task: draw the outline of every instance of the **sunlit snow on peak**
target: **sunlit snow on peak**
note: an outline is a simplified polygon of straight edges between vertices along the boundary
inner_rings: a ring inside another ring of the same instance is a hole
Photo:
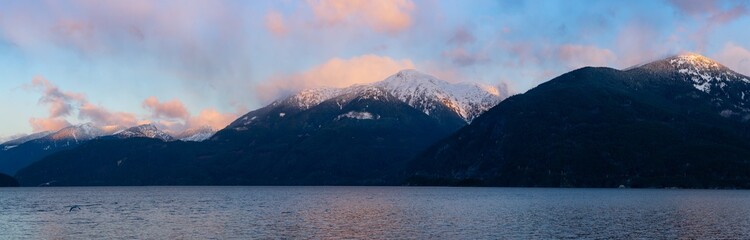
[[[697,89],[707,93],[711,92],[713,88],[717,87],[722,89],[726,86],[726,82],[733,81],[741,81],[743,80],[742,76],[725,67],[717,62],[699,54],[691,53],[687,53],[685,54],[681,54],[668,59],[668,63],[677,70],[677,72],[688,77],[693,82],[693,86]]]
[[[493,86],[471,83],[451,83],[413,69],[406,69],[398,72],[382,81],[369,84],[356,85],[346,88],[319,88],[303,90],[287,98],[274,102],[273,105],[288,104],[304,110],[314,107],[327,100],[337,98],[348,100],[357,98],[388,101],[389,97],[393,97],[429,115],[438,107],[442,105],[459,115],[465,122],[470,122],[479,115],[497,104],[502,98],[499,89]]]
[[[413,107],[418,109],[428,114],[439,104],[444,105],[460,115],[466,122],[470,122],[480,114],[497,104],[501,99],[498,89],[490,86],[472,83],[451,83],[436,78],[436,77],[409,69],[411,70],[403,70],[373,85],[382,87],[390,92],[396,97]]]

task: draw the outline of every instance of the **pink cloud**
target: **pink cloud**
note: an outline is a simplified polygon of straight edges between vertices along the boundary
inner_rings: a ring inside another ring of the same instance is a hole
[[[559,60],[569,67],[574,68],[578,68],[588,66],[610,66],[616,59],[615,54],[609,50],[587,45],[573,45],[569,44],[560,46],[556,55]]]
[[[176,99],[160,103],[156,97],[152,96],[143,101],[142,106],[147,109],[151,110],[153,114],[153,117],[157,118],[180,119],[187,119],[189,116],[189,114],[183,103]]]
[[[715,57],[716,60],[724,64],[731,69],[747,76],[750,76],[750,50],[731,42],[725,45],[722,49]]]
[[[288,30],[283,16],[279,12],[271,10],[267,13],[265,17],[265,25],[266,29],[274,35],[278,37],[282,37],[286,35]]]
[[[311,8],[317,20],[329,26],[340,25],[353,22],[363,24],[378,32],[391,33],[398,33],[410,27],[412,23],[411,13],[415,7],[414,3],[409,0],[380,0],[376,1],[364,0],[308,0],[307,3]]]
[[[164,102],[160,102],[157,98],[152,96],[143,101],[142,107],[151,112],[151,115],[156,121],[146,120],[142,120],[139,124],[149,123],[156,124],[161,129],[171,134],[178,134],[188,129],[194,128],[198,128],[207,126],[217,130],[225,127],[239,116],[239,113],[222,113],[212,108],[204,109],[196,116],[192,116],[187,110],[184,105],[180,100],[176,99]]]
[[[74,104],[84,98],[81,94],[61,91],[58,87],[51,83],[42,76],[37,76],[32,79],[31,84],[26,86],[28,88],[33,90],[42,91],[42,96],[39,100],[39,104],[48,106],[48,118],[30,118],[29,123],[34,131],[55,131],[70,125],[69,121],[63,119],[72,113],[74,109]]]
[[[693,33],[689,36],[696,44],[695,52],[701,52],[705,50],[712,32],[716,28],[748,15],[747,5],[742,1],[737,1],[733,2],[716,0],[669,0],[668,2],[674,6],[679,12],[692,17],[702,22],[701,26]],[[730,2],[732,5],[725,5]]]
[[[75,0],[66,2],[54,1],[42,1],[32,4],[11,4],[3,13],[0,23],[0,36],[12,45],[28,53],[44,54],[53,46],[92,59],[103,57],[129,62],[136,58],[132,55],[137,54],[138,59],[149,59],[159,62],[159,70],[173,75],[190,83],[196,81],[217,83],[238,82],[246,79],[237,76],[247,76],[249,69],[244,63],[250,62],[248,29],[244,25],[248,23],[244,13],[230,7],[228,2],[220,1],[198,1],[187,3],[180,1],[150,1],[146,0],[118,1],[104,1]],[[188,84],[194,86],[199,84]]]
[[[238,118],[240,114],[232,113],[222,113],[214,109],[206,109],[201,111],[199,115],[190,118],[187,122],[187,128],[197,128],[205,126],[208,126],[214,129],[222,129]]]
[[[39,103],[43,105],[48,105],[48,118],[31,118],[29,122],[34,131],[49,130],[57,130],[70,124],[66,118],[70,116],[77,110],[79,120],[90,121],[99,126],[117,125],[122,126],[132,126],[137,122],[134,114],[121,112],[112,112],[100,106],[95,105],[89,102],[87,98],[83,94],[63,91],[42,76],[37,76],[31,82],[30,89],[36,90],[42,93]]]
[[[29,118],[29,122],[34,132],[45,131],[56,131],[71,125],[67,120],[58,118]]]
[[[84,102],[79,110],[79,119],[89,121],[93,123],[98,126],[121,126],[125,127],[130,126],[134,126],[138,122],[136,117],[134,113],[120,112],[112,112],[100,106],[95,105],[88,102]]]
[[[61,91],[58,87],[51,83],[42,76],[35,76],[32,80],[30,87],[37,90],[41,90],[43,94],[39,101],[40,104],[45,104],[49,106],[49,114],[50,118],[64,117],[70,115],[73,108],[74,103],[82,101],[85,97],[81,94]]]
[[[176,99],[161,102],[155,97],[149,97],[142,102],[142,107],[150,112],[153,119],[138,119],[135,113],[113,111],[91,103],[83,94],[63,91],[59,87],[39,75],[33,79],[31,84],[25,87],[43,93],[38,103],[48,106],[48,118],[30,118],[29,123],[34,131],[55,131],[70,125],[67,117],[76,116],[78,120],[90,122],[108,132],[112,133],[127,127],[150,123],[156,124],[165,131],[174,134],[179,133],[189,128],[209,126],[215,129],[220,129],[226,126],[238,117],[240,113],[222,113],[212,108],[204,109],[196,116],[191,116],[182,102]]]
[[[298,74],[276,76],[264,82],[257,87],[256,91],[262,100],[269,101],[291,92],[295,92],[303,89],[319,87],[346,87],[357,84],[369,83],[379,81],[400,70],[414,68],[414,64],[409,59],[396,60],[386,57],[374,55],[364,55],[348,59],[335,58]]]

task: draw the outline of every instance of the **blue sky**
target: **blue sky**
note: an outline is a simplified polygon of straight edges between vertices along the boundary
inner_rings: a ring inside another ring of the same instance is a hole
[[[380,80],[403,68],[413,68],[449,81],[469,81],[495,85],[513,93],[520,93],[565,72],[588,65],[621,68],[683,52],[696,52],[717,60],[741,73],[750,74],[750,15],[747,1],[691,0],[598,1],[584,0],[506,1],[364,0],[256,1],[96,1],[82,0],[60,1],[11,1],[0,1],[0,96],[3,121],[0,125],[0,138],[22,133],[56,129],[69,124],[93,122],[100,126],[129,125],[152,122],[173,131],[205,125],[219,128],[245,112],[259,107],[284,94],[308,87],[343,86]]]

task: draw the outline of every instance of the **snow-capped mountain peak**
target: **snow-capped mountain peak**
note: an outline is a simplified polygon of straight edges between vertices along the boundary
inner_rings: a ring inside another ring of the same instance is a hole
[[[67,127],[45,137],[51,140],[63,140],[67,139],[69,140],[73,140],[77,142],[90,140],[104,135],[105,133],[94,125],[93,123],[86,123],[84,124],[76,125]]]
[[[126,129],[119,132],[114,135],[115,137],[122,138],[135,138],[135,137],[159,139],[165,141],[171,141],[175,139],[168,134],[158,129],[155,125],[151,124],[145,124]]]
[[[669,58],[667,59],[673,66],[677,67],[685,65],[689,65],[697,67],[704,69],[713,69],[720,70],[727,69],[717,62],[711,59],[699,54],[693,53],[684,53]]]
[[[317,88],[304,90],[290,96],[275,101],[268,106],[242,116],[229,126],[235,129],[246,130],[246,126],[260,123],[268,119],[282,119],[288,114],[307,110],[329,100],[333,101],[341,107],[354,100],[370,100],[392,102],[402,102],[426,114],[437,118],[448,117],[446,114],[469,123],[475,118],[501,101],[503,97],[497,88],[486,85],[471,83],[451,83],[411,69],[400,71],[379,82],[355,85],[345,88]],[[377,117],[378,113],[370,113]]]
[[[670,57],[657,61],[649,63],[633,69],[643,69],[673,77],[677,81],[686,83],[710,97],[710,100],[721,116],[729,118],[736,118],[746,121],[750,120],[750,77],[738,73],[707,57],[693,53],[686,53]]]
[[[307,89],[299,92],[283,100],[284,103],[291,104],[296,106],[304,110],[308,109],[321,103],[322,102],[335,97],[341,93],[345,89],[331,88],[315,88],[313,89]],[[273,104],[280,104],[282,101],[278,101]]]
[[[497,104],[502,98],[497,88],[485,85],[472,83],[450,83],[446,81],[438,79],[433,76],[409,69],[400,71],[380,82],[375,83],[374,85],[383,88],[402,101],[428,114],[439,104],[441,104],[455,112],[463,118],[466,122],[470,122],[482,113]]]
[[[669,59],[671,65],[678,69],[678,72],[685,75],[689,75],[696,88],[707,93],[711,90],[711,85],[717,84],[722,88],[726,85],[721,82],[736,81],[742,81],[750,83],[750,79],[735,72],[720,64],[719,63],[708,58],[697,54],[682,54]]]
[[[198,142],[206,140],[212,137],[216,132],[212,127],[208,126],[202,126],[204,127],[194,128],[188,129],[176,136],[179,140],[184,141],[191,141]]]
[[[708,93],[724,88],[730,82],[741,81],[746,83],[750,83],[750,79],[748,77],[738,73],[707,57],[694,53],[684,53],[644,65],[644,68],[658,71],[669,72],[675,71],[680,75],[684,77],[691,82],[694,87],[699,90]]]
[[[327,100],[340,97],[347,99],[352,99],[356,97],[372,99],[386,98],[392,96],[429,115],[440,105],[447,107],[461,117],[464,121],[469,122],[485,111],[497,104],[502,98],[498,89],[491,86],[472,83],[450,83],[427,74],[422,73],[412,69],[407,69],[398,72],[382,81],[368,84],[361,84],[342,89],[336,88],[319,88],[303,90],[287,98],[275,102],[272,104],[287,104],[305,110],[315,106]]]

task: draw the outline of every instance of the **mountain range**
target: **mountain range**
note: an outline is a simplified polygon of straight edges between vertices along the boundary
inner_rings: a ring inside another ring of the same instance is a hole
[[[139,137],[140,138],[150,138],[159,139],[163,141],[173,141],[177,140],[186,141],[202,141],[213,135],[214,131],[209,128],[193,129],[189,129],[179,135],[179,140],[162,131],[158,130],[156,126],[148,124],[133,127],[118,131],[119,127],[108,127],[104,128],[98,127],[91,123],[85,123],[64,128],[55,132],[47,131],[32,134],[8,141],[0,144],[0,173],[13,174],[18,170],[28,165],[54,153],[65,150],[72,149],[82,144],[95,139],[104,138],[113,138],[122,139]]]
[[[158,129],[155,125],[151,124],[145,124],[126,129],[115,133],[112,137],[123,139],[134,138],[147,138],[158,139],[164,141],[174,141],[175,138],[164,132]]]
[[[747,77],[733,71],[712,60],[696,54],[684,54],[624,70],[587,67],[564,74],[527,92],[507,99],[458,132],[434,145],[412,162],[407,171],[410,175],[409,184],[424,185],[465,185],[563,187],[631,187],[750,188],[750,129],[746,95],[750,94],[750,82]]]
[[[31,166],[17,175],[22,182],[37,184],[54,180],[59,184],[86,185],[129,184],[229,184],[296,185],[392,185],[401,182],[393,169],[402,169],[410,159],[436,141],[454,132],[503,99],[496,88],[477,84],[450,83],[413,70],[403,70],[377,83],[357,85],[346,88],[328,88],[308,89],[280,99],[264,107],[245,114],[209,139],[201,143],[167,142],[136,139],[121,141],[101,139],[71,151],[52,156]],[[77,176],[58,170],[72,165],[80,171],[102,173]],[[141,164],[146,164],[169,170],[167,174],[159,171],[143,171]],[[145,175],[137,180],[122,176],[132,176]]]
[[[379,82],[342,88],[321,88],[304,90],[243,115],[223,129],[201,142],[177,141],[159,137],[158,130],[147,125],[123,131],[110,137],[99,137],[33,161],[15,175],[22,185],[33,186],[45,183],[56,185],[445,185],[555,187],[674,187],[697,188],[750,188],[750,79],[714,61],[698,54],[682,54],[622,70],[607,68],[586,67],[563,74],[528,91],[505,99],[496,88],[477,84],[450,83],[413,70],[401,71]]]

